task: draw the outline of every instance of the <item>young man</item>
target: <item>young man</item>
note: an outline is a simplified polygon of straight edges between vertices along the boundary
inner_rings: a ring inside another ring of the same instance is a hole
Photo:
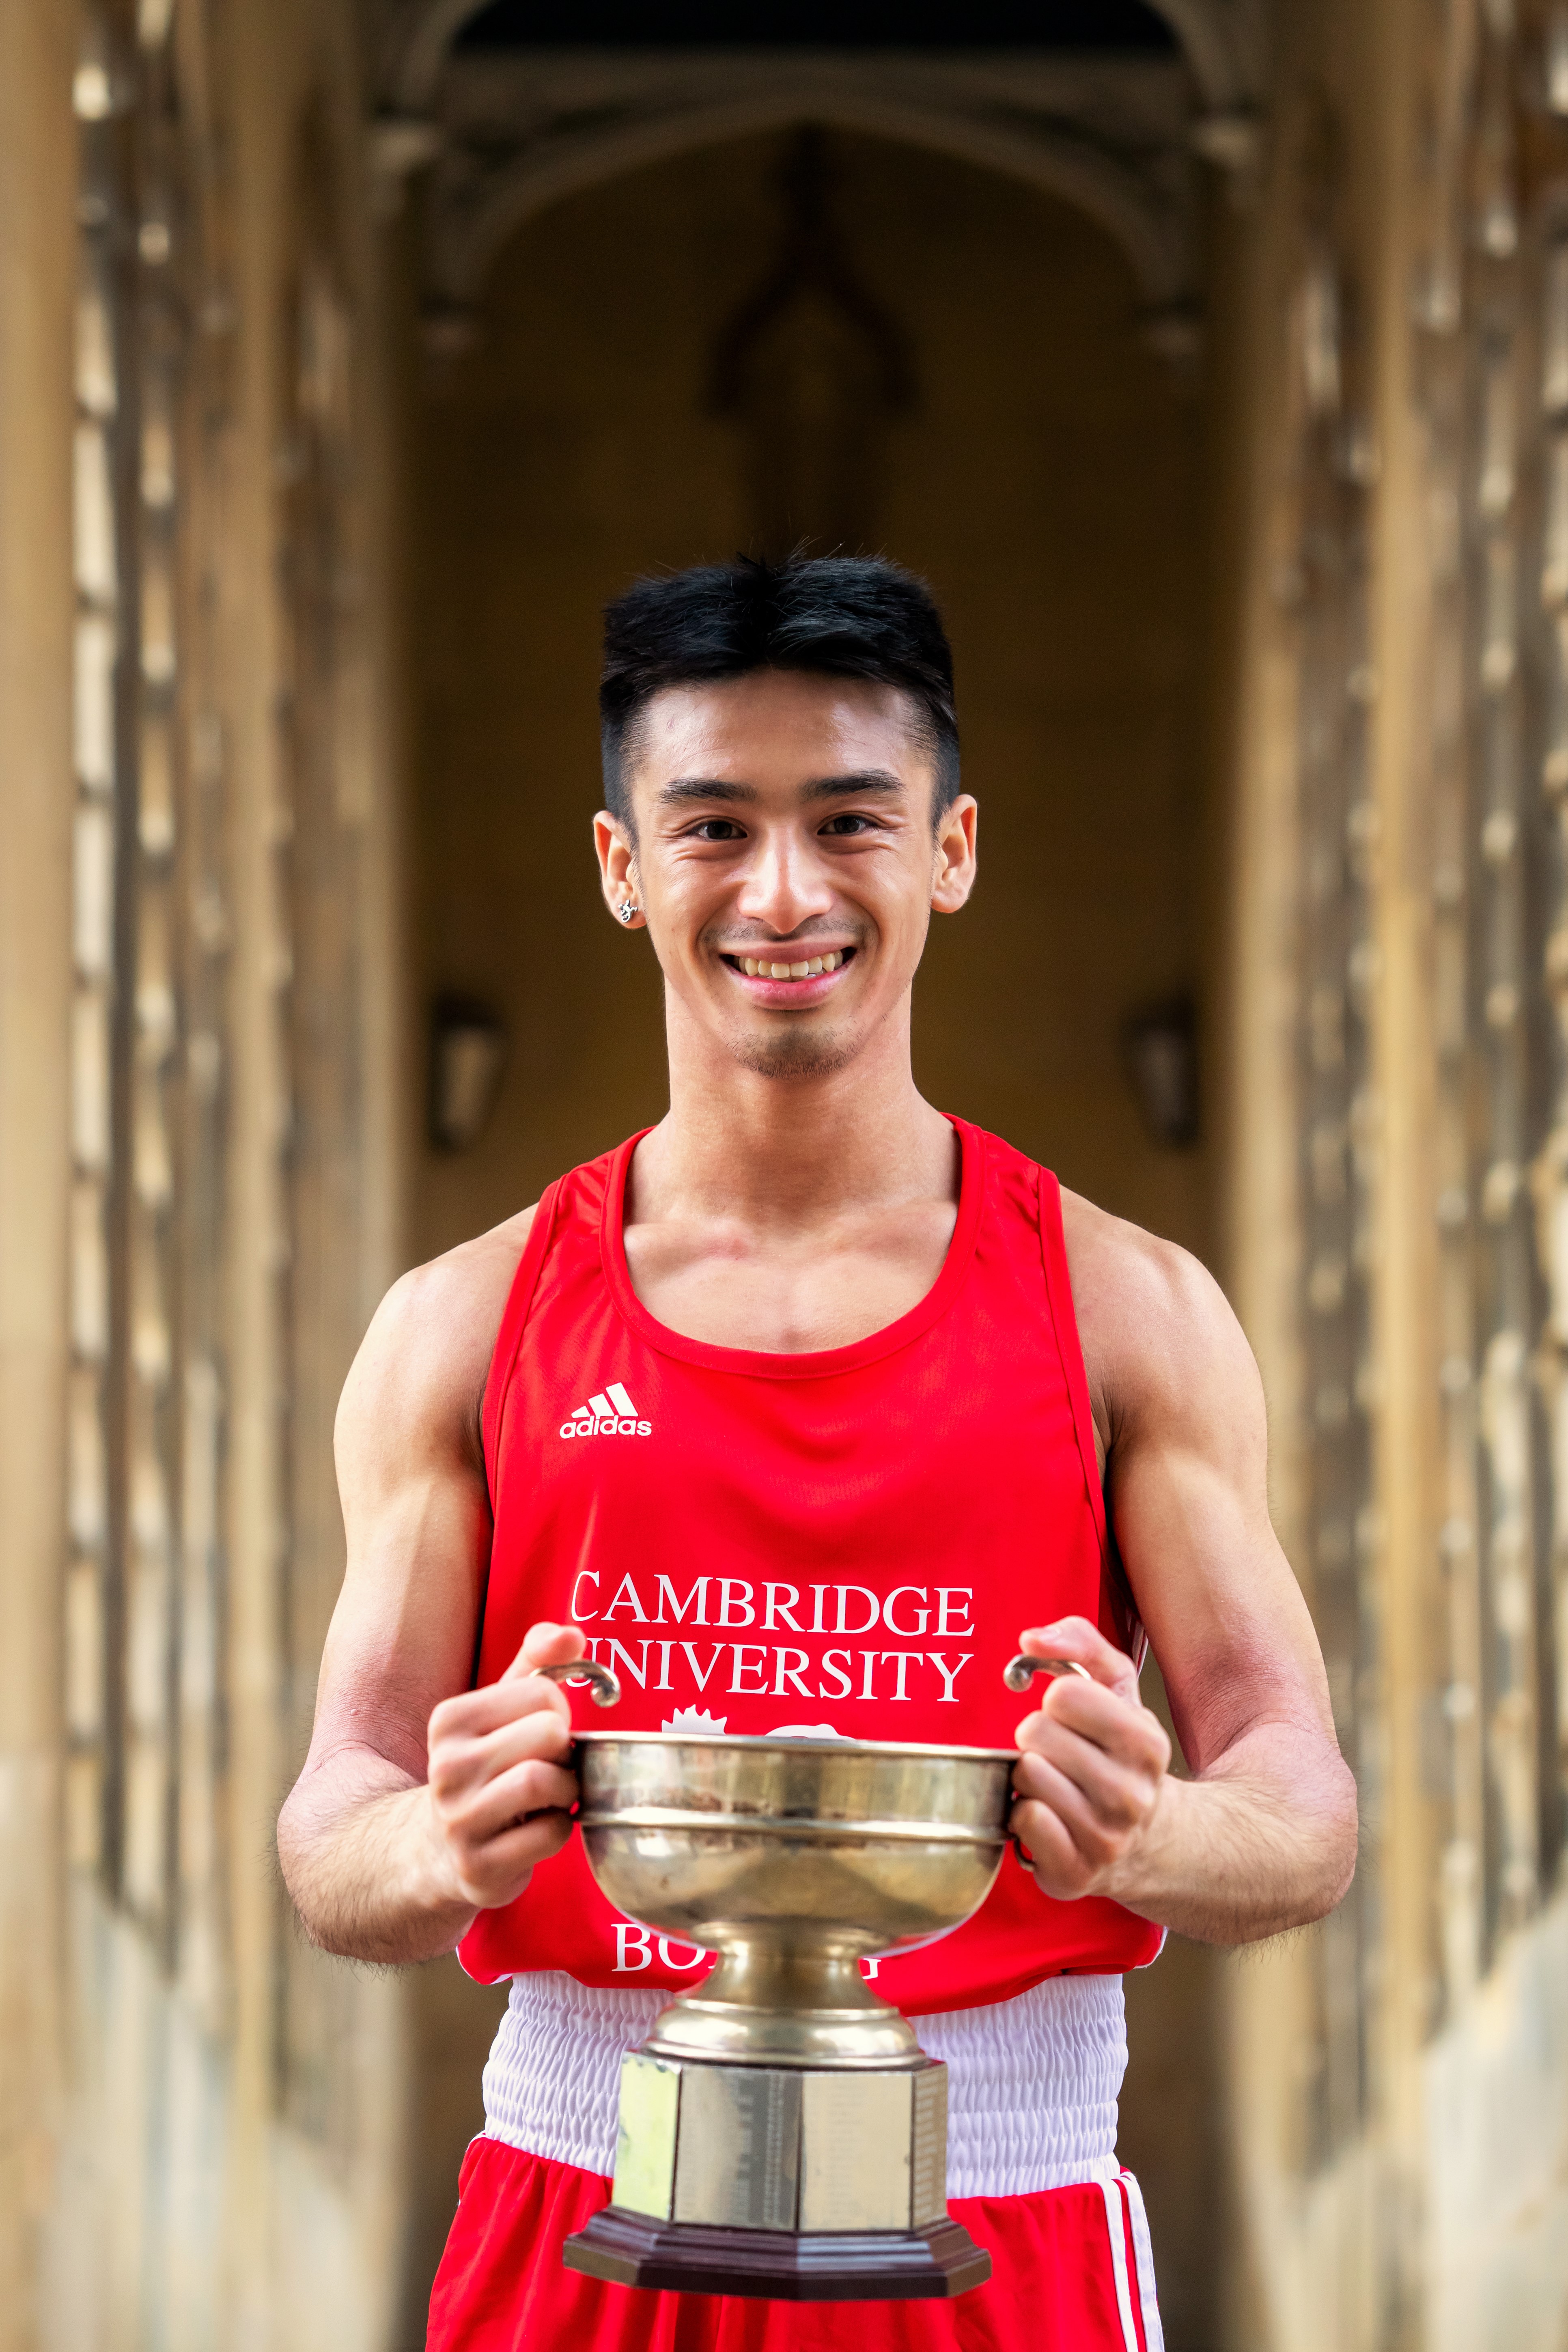
[[[618,924],[647,928],[666,979],[671,1109],[658,1128],[553,1184],[536,1206],[399,1282],[379,1310],[345,1390],[337,1437],[349,1566],[323,1659],[313,1745],[279,1828],[288,1882],[308,1929],[326,1949],[375,1961],[419,1960],[458,1948],[472,1974],[512,1984],[431,2311],[430,2345],[462,2352],[571,2344],[619,2352],[884,2346],[1014,2352],[1157,2352],[1160,2330],[1141,2200],[1114,2158],[1125,1969],[1154,1958],[1164,1930],[1234,1944],[1317,1918],[1340,1898],[1354,1864],[1354,1807],[1310,1618],[1268,1520],[1261,1389],[1245,1341],[1215,1285],[1184,1254],[1097,1210],[1007,1145],[925,1104],[910,1071],[910,993],[931,914],[959,911],[975,879],[976,802],[960,792],[950,652],[927,592],[887,562],[838,559],[706,568],[637,588],[609,610],[602,699],[606,804],[595,824],[605,901]],[[592,1883],[570,1822],[569,1699],[530,1667],[579,1656],[585,1643],[621,1673],[619,1726],[760,1732],[825,1723],[847,1736],[1020,1747],[1014,1823],[1034,1868],[1010,1857],[982,1911],[943,1941],[879,1964],[878,1981],[951,2070],[950,2199],[994,2265],[992,2282],[952,2303],[802,2305],[647,2294],[564,2271],[560,2244],[608,2195],[619,2059],[705,1956],[616,1916]],[[1017,1647],[1079,1662],[1016,1727],[1000,1669]],[[1137,1690],[1147,1626],[1192,1778],[1169,1775],[1169,1740]]]

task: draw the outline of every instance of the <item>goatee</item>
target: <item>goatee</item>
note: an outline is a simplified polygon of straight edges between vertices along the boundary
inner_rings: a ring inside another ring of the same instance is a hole
[[[813,1034],[767,1041],[744,1039],[731,1048],[742,1066],[764,1078],[786,1080],[826,1077],[845,1069],[856,1057],[858,1047],[840,1034]]]

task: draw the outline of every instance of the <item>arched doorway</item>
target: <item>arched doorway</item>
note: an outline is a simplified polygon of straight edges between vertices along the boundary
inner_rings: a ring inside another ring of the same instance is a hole
[[[1207,1254],[1211,1202],[1205,1153],[1129,1078],[1140,1022],[1155,1024],[1179,1061],[1203,979],[1200,719],[1203,545],[1198,402],[1138,331],[1145,297],[1125,252],[1079,208],[952,155],[839,129],[808,150],[784,128],[669,156],[581,191],[524,222],[493,260],[478,343],[439,366],[418,414],[412,558],[416,796],[410,846],[425,1002],[477,1005],[505,1032],[508,1060],[493,1117],[471,1150],[426,1153],[420,1170],[416,1251],[426,1256],[514,1211],[563,1169],[663,1110],[659,991],[647,940],[615,936],[598,900],[586,826],[599,798],[595,699],[598,608],[634,575],[754,546],[785,526],[887,550],[933,581],[955,639],[967,779],[984,808],[984,876],[973,909],[935,931],[917,993],[917,1074],[931,1099],[994,1127],[1106,1205]],[[1122,2148],[1144,2177],[1158,2238],[1171,2352],[1212,2342],[1216,2213],[1209,1964],[1188,1949],[1130,1990],[1133,2057]],[[445,1968],[424,1978],[421,2159],[429,2198],[415,2267],[427,2273],[445,2226],[495,2005]]]

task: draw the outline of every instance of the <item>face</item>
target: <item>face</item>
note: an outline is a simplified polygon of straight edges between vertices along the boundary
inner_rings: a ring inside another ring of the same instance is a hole
[[[664,691],[644,709],[628,777],[637,839],[605,812],[595,823],[605,898],[613,911],[633,900],[648,928],[670,992],[672,1023],[692,1024],[718,1050],[764,1077],[812,1076],[847,1066],[890,1016],[904,1014],[931,911],[956,912],[973,886],[976,803],[964,794],[932,829],[934,761],[919,731],[917,708],[897,689],[803,673],[766,671],[721,684]]]

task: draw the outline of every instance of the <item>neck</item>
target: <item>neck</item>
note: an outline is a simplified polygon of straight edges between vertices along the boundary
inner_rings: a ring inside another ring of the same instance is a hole
[[[668,1000],[671,1108],[665,1120],[638,1146],[632,1176],[636,1217],[720,1217],[759,1228],[799,1228],[830,1223],[838,1216],[918,1199],[956,1199],[958,1158],[951,1124],[918,1094],[910,1066],[908,998],[846,1067],[826,1074],[790,1078],[765,1078],[714,1050],[711,1039],[688,1023],[676,1000]]]

